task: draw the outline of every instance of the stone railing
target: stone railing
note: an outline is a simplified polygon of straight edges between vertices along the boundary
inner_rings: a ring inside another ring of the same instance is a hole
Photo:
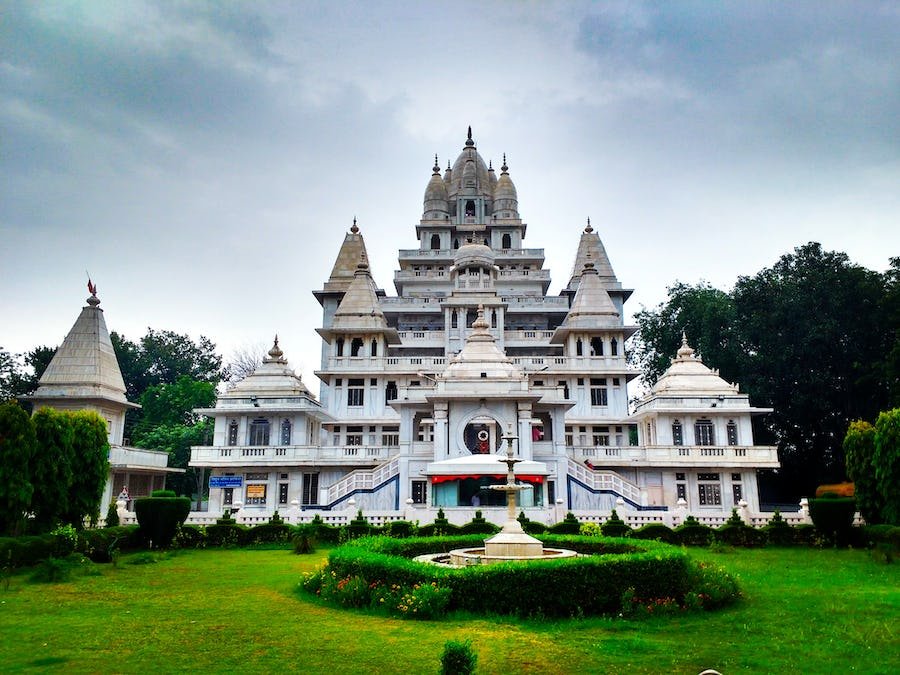
[[[371,490],[381,485],[395,476],[399,475],[399,460],[395,459],[371,470],[355,470],[323,491],[324,498],[322,502],[326,505],[333,504],[344,497],[358,490]]]
[[[777,449],[773,446],[735,446],[717,447],[695,446],[568,446],[567,452],[571,458],[577,462],[589,461],[601,465],[606,460],[616,460],[627,461],[634,465],[664,466],[695,465],[699,459],[704,466],[735,465],[748,465],[774,468],[778,466]]]
[[[637,485],[626,480],[616,473],[609,471],[594,471],[582,464],[576,462],[570,458],[568,465],[568,474],[588,487],[594,490],[606,490],[611,491],[637,504],[642,504],[642,491]]]
[[[305,445],[301,446],[196,446],[192,448],[190,464],[194,466],[220,466],[253,464],[288,465],[293,463],[306,464],[318,463],[324,461],[331,462],[357,464],[361,462],[380,462],[389,458],[391,454],[397,452],[399,448],[387,446],[316,446]]]

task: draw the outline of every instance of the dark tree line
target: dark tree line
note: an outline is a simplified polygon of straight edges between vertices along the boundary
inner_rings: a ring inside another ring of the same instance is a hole
[[[653,309],[644,309],[636,315],[640,329],[632,345],[632,358],[641,368],[647,382],[653,382],[667,368],[680,343],[682,329],[708,366],[719,369],[724,380],[738,382],[756,406],[775,408],[773,413],[755,421],[757,443],[777,443],[782,468],[763,482],[769,499],[792,499],[811,494],[818,484],[845,479],[842,442],[849,423],[857,419],[875,419],[879,411],[900,404],[900,258],[894,258],[887,273],[879,273],[854,264],[845,253],[824,251],[819,243],[809,243],[780,258],[774,265],[751,276],[740,276],[729,293],[702,283],[695,286],[677,283],[669,289],[668,300]]]

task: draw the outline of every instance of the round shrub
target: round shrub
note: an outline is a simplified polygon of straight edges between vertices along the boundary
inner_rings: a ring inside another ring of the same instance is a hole
[[[857,505],[853,498],[828,497],[824,495],[822,499],[809,499],[809,512],[816,530],[830,541],[839,544],[846,544],[849,540]]]
[[[115,501],[114,501],[109,504],[106,517],[105,523],[106,527],[114,527],[119,526],[120,522],[117,505]]]
[[[174,542],[179,548],[191,549],[202,548],[206,545],[206,537],[205,532],[201,527],[193,525],[183,524],[177,530]]]
[[[765,541],[765,533],[743,523],[727,522],[714,531],[715,541],[733,546],[750,547],[762,545]]]
[[[649,523],[630,532],[628,536],[636,539],[661,541],[668,544],[680,544],[680,538],[672,529],[661,523]]]
[[[564,520],[547,528],[547,532],[553,534],[565,534],[576,535],[579,533],[581,523],[572,512],[567,512]]]
[[[414,536],[416,529],[416,524],[408,521],[392,521],[384,525],[383,530],[385,535],[397,538],[404,538]]]
[[[610,537],[622,537],[626,536],[631,532],[631,528],[619,517],[615,509],[613,509],[610,518],[600,526],[602,535]]]
[[[687,546],[708,546],[712,541],[714,536],[712,528],[702,524],[694,516],[688,516],[682,524],[675,528],[674,532],[678,535],[680,543]]]
[[[443,652],[441,656],[441,669],[440,671],[442,675],[473,675],[476,671],[477,659],[477,655],[472,648],[470,641],[458,641],[450,640],[445,643]]]
[[[191,500],[185,497],[175,497],[173,492],[171,496],[155,496],[147,498],[140,498],[134,501],[134,508],[140,528],[142,538],[152,547],[159,548],[168,548],[171,544],[177,531],[177,527],[185,522],[190,512]],[[161,493],[169,493],[172,491],[155,491]]]
[[[777,509],[769,521],[761,530],[764,534],[768,543],[778,546],[786,546],[796,543],[793,529],[783,518]]]

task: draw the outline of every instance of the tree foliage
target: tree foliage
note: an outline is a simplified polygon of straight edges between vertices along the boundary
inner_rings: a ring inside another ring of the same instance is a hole
[[[205,483],[205,469],[196,467],[188,467],[191,453],[191,446],[210,444],[214,425],[210,419],[201,419],[190,425],[179,424],[158,426],[140,437],[140,447],[163,451],[169,453],[169,467],[187,469],[185,474],[172,474],[167,477],[167,487],[182,495],[197,494],[198,503],[201,500]]]
[[[28,414],[15,402],[0,403],[0,532],[12,535],[20,534],[23,527],[25,515],[31,503],[33,488],[29,467],[36,445],[34,426]]]
[[[39,379],[43,374],[56,352],[57,347],[39,346],[23,354],[13,354],[0,348],[0,401],[30,395],[36,390]]]
[[[851,423],[844,438],[843,445],[847,475],[855,484],[854,491],[857,507],[868,524],[877,524],[882,522],[882,502],[876,479],[874,462],[875,444],[875,428],[867,422],[858,420]]]
[[[141,445],[142,439],[146,434],[159,427],[182,425],[189,426],[199,421],[199,415],[193,412],[195,408],[211,407],[215,405],[216,397],[215,385],[210,382],[192,380],[188,375],[182,375],[173,383],[152,385],[144,392],[139,401],[142,407],[142,415],[134,430],[133,439],[137,445]]]
[[[79,529],[83,526],[85,518],[95,523],[99,520],[101,499],[108,475],[108,465],[109,447],[106,422],[95,411],[83,410],[66,414],[70,416],[73,430],[72,452],[71,457],[72,481],[69,488],[66,521]]]
[[[889,378],[890,354],[896,339],[900,311],[889,313],[899,277],[897,263],[885,276],[852,263],[844,253],[824,251],[818,243],[808,243],[781,257],[774,265],[752,276],[740,277],[729,294],[704,285],[677,284],[670,288],[668,302],[637,314],[640,331],[634,354],[649,383],[657,378],[676,351],[683,329],[708,366],[719,369],[724,379],[739,382],[755,405],[774,408],[774,413],[756,423],[757,440],[776,442],[782,467],[777,473],[777,491],[783,499],[812,494],[816,485],[844,478],[842,441],[850,420],[872,418],[887,404],[894,381]]]
[[[890,410],[881,412],[876,420],[874,444],[875,448],[873,461],[877,485],[882,501],[882,513],[885,521],[891,524],[900,526],[900,407]]]
[[[31,461],[31,475],[35,477],[34,492],[31,509],[34,514],[35,526],[40,531],[49,531],[62,522],[67,515],[69,494],[72,481],[72,455],[75,429],[70,414],[47,407],[41,407],[33,417],[37,441],[37,449]]]

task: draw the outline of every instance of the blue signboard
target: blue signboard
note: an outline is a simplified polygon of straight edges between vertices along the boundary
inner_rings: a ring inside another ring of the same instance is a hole
[[[243,476],[211,476],[209,480],[209,488],[238,488],[242,487]]]

